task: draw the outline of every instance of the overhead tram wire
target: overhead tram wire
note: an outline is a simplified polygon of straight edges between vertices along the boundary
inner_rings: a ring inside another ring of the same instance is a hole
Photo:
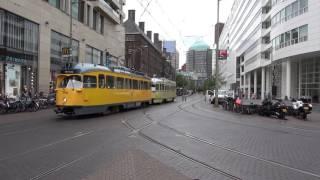
[[[146,6],[145,7],[141,15],[140,16],[139,21],[140,21],[147,9],[153,0],[150,0]]]
[[[182,42],[184,47],[187,48],[186,44],[183,38],[181,37],[183,37],[180,29],[178,28],[177,27],[166,13],[164,9],[161,4],[160,4],[158,0],[156,0],[156,3],[159,8],[162,12],[162,13],[166,15],[168,21],[177,31],[179,35],[179,37]]]
[[[156,18],[152,15],[148,9],[145,10],[154,21],[160,28],[164,33],[166,37],[171,39],[173,37],[170,35],[169,34],[161,25]],[[142,2],[141,0],[136,0],[142,8],[146,8],[145,7]]]

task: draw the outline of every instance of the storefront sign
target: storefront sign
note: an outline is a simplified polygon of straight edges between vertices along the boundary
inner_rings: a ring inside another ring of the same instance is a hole
[[[0,61],[3,61],[9,63],[21,64],[25,64],[28,62],[24,59],[22,59],[14,57],[8,56],[0,55]]]

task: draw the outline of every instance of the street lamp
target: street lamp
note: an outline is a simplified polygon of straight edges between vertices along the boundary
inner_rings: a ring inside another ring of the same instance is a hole
[[[73,32],[72,34],[73,24],[73,20],[72,9],[74,4],[79,3],[79,0],[70,0],[70,6],[69,4],[70,8],[70,30],[69,45],[69,52],[68,63],[66,65],[67,70],[70,66],[70,63],[73,63],[72,55],[73,57],[72,50],[72,40]],[[95,0],[84,0],[87,1],[97,1]]]
[[[219,61],[218,63],[219,55],[219,38],[216,42],[216,64],[215,81],[215,107],[219,107],[218,100],[218,84],[219,68]],[[219,12],[220,0],[217,0],[217,24],[218,28],[216,30],[220,31],[219,30],[220,27],[219,22]],[[217,33],[216,31],[215,33]]]

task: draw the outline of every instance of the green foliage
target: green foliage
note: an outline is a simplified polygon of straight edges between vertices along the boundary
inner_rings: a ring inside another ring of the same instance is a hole
[[[219,89],[223,84],[227,83],[226,82],[221,73],[220,74],[219,72],[218,77],[214,76],[212,76],[204,82],[204,86],[203,89],[205,90],[209,90],[209,89],[211,90],[216,88],[217,85]]]
[[[177,74],[176,77],[176,83],[177,87],[186,87],[188,83],[188,81],[183,75],[179,74]]]

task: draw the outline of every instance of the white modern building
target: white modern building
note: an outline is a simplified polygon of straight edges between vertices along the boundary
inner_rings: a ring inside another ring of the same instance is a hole
[[[6,94],[12,96],[19,96],[22,88],[26,86],[34,92],[42,91],[47,93],[56,76],[64,66],[65,62],[69,57],[62,56],[62,48],[70,47],[70,32],[72,26],[72,63],[82,62],[98,64],[123,64],[125,52],[125,32],[123,24],[124,14],[123,10],[124,0],[0,0],[0,94]],[[71,26],[70,15],[72,13],[73,21]]]
[[[238,89],[240,93],[249,98],[254,95],[263,99],[267,94],[279,98],[291,97],[298,98],[302,96],[308,96],[315,102],[319,102],[320,90],[320,13],[320,4],[319,0],[255,0],[249,1],[235,0],[231,13],[225,25],[219,41],[221,49],[228,49],[229,54],[228,61],[220,63],[220,70],[224,75],[228,82],[226,86],[233,89]]]

